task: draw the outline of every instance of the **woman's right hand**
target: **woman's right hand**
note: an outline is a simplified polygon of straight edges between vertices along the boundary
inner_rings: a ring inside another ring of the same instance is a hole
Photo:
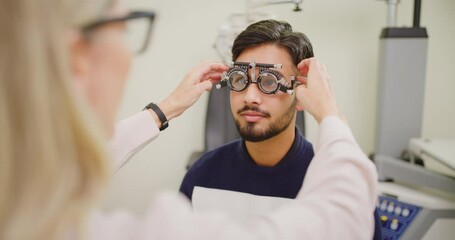
[[[230,68],[226,65],[219,62],[204,62],[200,64],[187,73],[183,79],[170,95],[163,100],[158,105],[168,119],[169,120],[179,116],[196,102],[204,92],[211,90],[214,83],[220,81],[222,73]]]
[[[301,61],[297,66],[297,67],[301,74],[297,79],[300,83],[295,89],[298,102],[299,110],[305,110],[313,116],[319,124],[326,116],[332,115],[343,118],[338,109],[332,89],[329,76],[324,65],[314,58],[309,58]]]

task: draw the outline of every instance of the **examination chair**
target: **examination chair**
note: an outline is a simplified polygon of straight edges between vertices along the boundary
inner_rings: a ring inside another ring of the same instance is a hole
[[[188,169],[206,152],[239,138],[241,138],[237,130],[231,113],[229,97],[230,93],[229,89],[219,89],[213,88],[210,92],[207,107],[205,125],[204,150],[192,153],[186,165],[186,169]],[[302,111],[298,111],[297,114],[296,125],[302,134],[305,135],[305,128],[304,115]]]

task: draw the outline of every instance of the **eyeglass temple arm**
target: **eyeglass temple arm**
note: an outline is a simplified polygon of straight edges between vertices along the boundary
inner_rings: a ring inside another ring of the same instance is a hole
[[[215,89],[221,89],[222,87],[226,87],[227,85],[227,72],[223,72],[222,76],[221,77],[221,81],[217,83],[215,87],[217,88]]]
[[[281,81],[280,79],[279,86],[279,90],[286,93],[290,95],[292,95],[296,86],[298,86],[298,82],[296,82],[295,77],[296,76],[290,76],[290,87],[288,87],[284,84],[281,83]]]

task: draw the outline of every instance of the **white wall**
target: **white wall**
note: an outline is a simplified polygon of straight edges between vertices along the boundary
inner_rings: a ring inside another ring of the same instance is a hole
[[[292,24],[295,30],[303,32],[308,35],[314,46],[316,56],[325,63],[331,76],[339,105],[345,114],[360,145],[367,154],[373,151],[374,137],[379,33],[386,23],[386,3],[374,0],[304,0],[302,12],[291,12],[292,5],[280,5],[262,8],[274,14],[277,19],[287,21]],[[171,1],[145,0],[129,1],[132,8],[147,8],[156,10],[158,14],[150,48],[146,54],[136,58],[122,106],[119,112],[119,120],[138,111],[149,102],[162,100],[179,82],[186,72],[201,61],[208,59],[218,59],[212,46],[219,27],[231,14],[244,12],[245,0],[177,0]],[[185,172],[184,165],[193,151],[203,150],[203,129],[207,97],[206,95],[180,118],[171,121],[169,126],[159,138],[134,157],[122,170],[117,172],[107,195],[106,208],[121,207],[137,211],[143,210],[158,192],[164,190],[177,191],[181,180]],[[455,138],[455,106],[455,76],[451,70],[455,68],[455,0],[423,0],[421,25],[428,28],[429,40],[425,101],[422,136],[427,137],[444,137]],[[398,26],[410,26],[412,22],[413,0],[401,0],[398,9]],[[311,140],[315,138],[316,128],[314,121],[308,121],[307,137]]]

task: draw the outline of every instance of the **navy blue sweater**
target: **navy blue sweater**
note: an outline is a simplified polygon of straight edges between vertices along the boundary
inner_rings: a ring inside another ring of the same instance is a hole
[[[310,163],[314,155],[312,145],[301,135],[296,131],[296,137],[290,149],[282,160],[275,167],[268,167],[258,166],[251,158],[246,149],[244,141],[238,140],[227,144],[205,154],[190,168],[185,177],[180,188],[181,192],[191,199],[193,188],[197,186],[241,192],[257,195],[290,198],[295,198],[302,185],[305,174]]]

